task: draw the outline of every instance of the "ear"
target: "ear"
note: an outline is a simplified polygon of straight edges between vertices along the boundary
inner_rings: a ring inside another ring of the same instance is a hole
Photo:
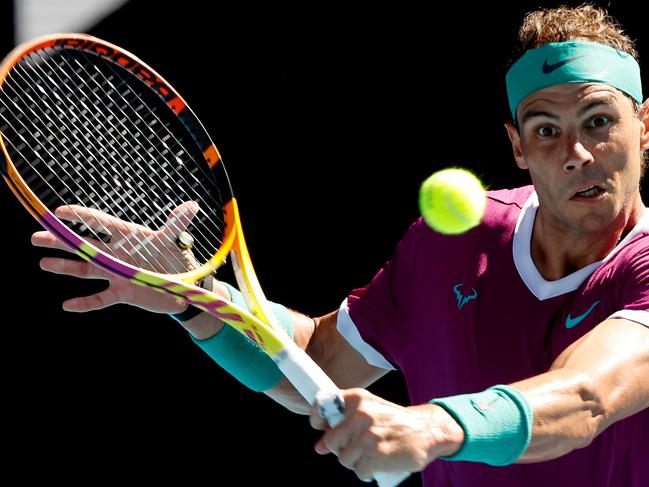
[[[512,145],[513,154],[516,162],[519,168],[524,169],[528,169],[528,166],[523,156],[521,148],[520,140],[520,136],[517,128],[510,122],[506,122],[505,127]]]
[[[641,123],[641,136],[640,138],[641,150],[645,151],[649,149],[649,98],[641,105],[638,115],[638,117]]]

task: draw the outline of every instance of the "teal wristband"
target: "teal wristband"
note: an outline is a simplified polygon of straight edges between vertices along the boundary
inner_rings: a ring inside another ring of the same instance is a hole
[[[283,377],[282,373],[270,357],[254,342],[227,324],[218,333],[207,339],[201,340],[192,337],[192,340],[218,364],[225,370],[247,387],[257,392],[261,392],[273,388]],[[287,308],[279,304],[270,302],[271,308],[281,325],[292,339],[294,334],[291,316]],[[241,292],[227,283],[223,283],[230,293],[231,301],[238,306],[247,309],[245,301]]]
[[[435,399],[428,402],[444,407],[464,429],[465,439],[459,451],[449,457],[439,457],[445,460],[481,462],[496,466],[505,466],[514,463],[526,450],[531,440],[533,420],[533,411],[524,396],[518,391],[506,385],[496,385],[482,392]]]

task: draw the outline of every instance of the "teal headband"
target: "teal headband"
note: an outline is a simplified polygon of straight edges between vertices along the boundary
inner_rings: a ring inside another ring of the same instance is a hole
[[[520,103],[528,96],[538,90],[557,84],[591,82],[603,83],[616,88],[625,93],[641,105],[643,100],[640,71],[637,61],[629,54],[602,44],[586,41],[568,41],[545,44],[537,48],[529,50],[511,66],[506,76],[506,81],[509,104],[513,119],[516,120],[516,111]]]

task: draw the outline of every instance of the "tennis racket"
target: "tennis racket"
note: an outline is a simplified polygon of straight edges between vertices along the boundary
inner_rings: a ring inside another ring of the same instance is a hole
[[[217,149],[198,118],[174,88],[144,62],[116,45],[85,34],[58,34],[37,38],[14,49],[0,65],[0,144],[6,160],[0,167],[4,180],[32,216],[80,257],[114,275],[177,297],[217,317],[257,343],[266,352],[309,404],[316,404],[330,425],[335,427],[345,416],[339,388],[286,333],[274,316],[257,279],[244,240],[238,208],[227,173]],[[244,309],[194,284],[221,267],[229,256],[238,285],[249,309]],[[377,473],[375,480],[382,486],[398,485],[408,473]]]

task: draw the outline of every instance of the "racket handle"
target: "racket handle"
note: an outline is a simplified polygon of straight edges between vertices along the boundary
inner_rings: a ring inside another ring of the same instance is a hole
[[[344,402],[339,392],[333,393],[323,391],[316,393],[316,403],[322,417],[327,420],[330,427],[336,427],[344,418]],[[380,487],[395,487],[409,477],[410,472],[378,472],[374,475],[374,479]]]
[[[404,481],[410,476],[410,472],[378,472],[374,475],[374,479],[377,483],[379,487],[396,487]]]
[[[291,340],[285,344],[285,348],[274,359],[279,368],[310,405],[317,404],[321,415],[331,427],[337,426],[344,418],[344,403],[339,389],[317,364],[312,360],[310,356]],[[405,480],[411,473],[408,472],[377,472],[373,477],[380,487],[395,487]]]

